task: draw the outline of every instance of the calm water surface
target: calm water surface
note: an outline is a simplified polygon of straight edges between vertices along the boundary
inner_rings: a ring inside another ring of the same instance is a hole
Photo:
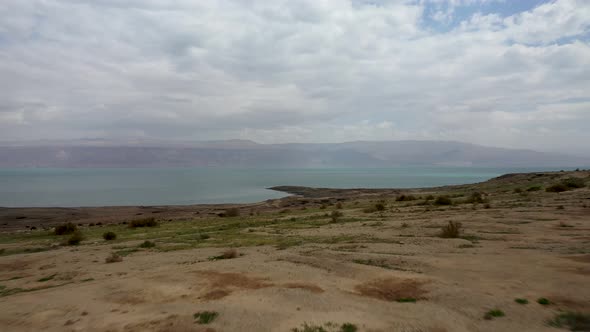
[[[113,169],[0,169],[0,206],[9,207],[51,207],[137,205],[167,205],[209,203],[245,203],[262,201],[266,199],[283,197],[285,194],[265,189],[269,187],[281,185],[291,185],[340,188],[400,188],[423,187],[480,182],[510,172],[541,171],[533,168],[475,168],[453,167],[402,167],[383,169],[226,169],[202,168]]]

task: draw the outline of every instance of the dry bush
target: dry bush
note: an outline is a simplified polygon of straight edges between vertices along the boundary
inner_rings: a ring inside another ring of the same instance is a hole
[[[343,213],[337,210],[333,210],[330,216],[331,218],[331,222],[336,224],[343,215]]]
[[[79,231],[75,231],[67,240],[67,245],[79,245],[82,240],[84,240],[84,238],[83,234]]]
[[[237,208],[232,208],[225,210],[225,212],[223,214],[224,217],[236,217],[240,216],[240,210]]]
[[[109,232],[105,232],[103,235],[103,238],[107,241],[115,240],[117,236],[114,232],[110,231]]]
[[[460,236],[462,224],[459,222],[449,221],[447,225],[443,227],[442,226],[441,232],[439,236],[442,238],[457,238]]]
[[[55,235],[64,235],[71,234],[77,231],[77,226],[74,224],[70,222],[64,224],[56,226],[54,232]]]
[[[435,205],[452,205],[452,203],[453,203],[451,198],[447,196],[438,196],[434,202]]]
[[[418,199],[413,195],[409,194],[407,195],[403,194],[401,195],[396,197],[395,201],[412,201]]]
[[[111,263],[120,262],[124,259],[121,256],[113,252],[112,254],[105,259],[105,263]]]

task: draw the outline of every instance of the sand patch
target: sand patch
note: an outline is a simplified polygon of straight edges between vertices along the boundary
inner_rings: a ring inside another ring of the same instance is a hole
[[[323,289],[316,285],[305,283],[287,283],[282,285],[282,287],[292,289],[301,289],[309,291],[313,293],[323,293],[324,291]]]
[[[207,281],[206,289],[209,290],[199,298],[206,300],[215,300],[223,298],[231,294],[235,290],[241,290],[245,289],[252,290],[264,288],[273,286],[273,284],[266,281],[266,279],[249,277],[243,274],[235,273],[227,273],[212,271],[197,271],[196,273]]]
[[[378,279],[355,286],[356,291],[360,295],[388,301],[395,301],[405,299],[421,299],[426,292],[426,291],[421,288],[425,282],[410,279],[388,278]]]

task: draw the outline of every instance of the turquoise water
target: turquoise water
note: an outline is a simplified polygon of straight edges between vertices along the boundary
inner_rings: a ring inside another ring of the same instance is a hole
[[[0,207],[55,207],[137,205],[176,205],[206,203],[245,203],[262,201],[267,199],[282,197],[286,194],[265,189],[269,187],[281,185],[291,185],[340,188],[400,188],[423,187],[480,182],[506,173],[517,172],[540,171],[540,169],[503,168],[417,167],[403,167],[383,169],[218,169],[209,168],[111,169],[0,169]]]

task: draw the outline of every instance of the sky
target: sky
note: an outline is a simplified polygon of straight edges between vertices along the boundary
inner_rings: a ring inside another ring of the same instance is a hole
[[[584,0],[213,0],[1,0],[0,5],[0,141],[106,139],[124,142],[131,140],[195,140],[248,139],[263,143],[306,142],[338,142],[360,140],[452,140],[486,145],[590,155],[590,1]]]

